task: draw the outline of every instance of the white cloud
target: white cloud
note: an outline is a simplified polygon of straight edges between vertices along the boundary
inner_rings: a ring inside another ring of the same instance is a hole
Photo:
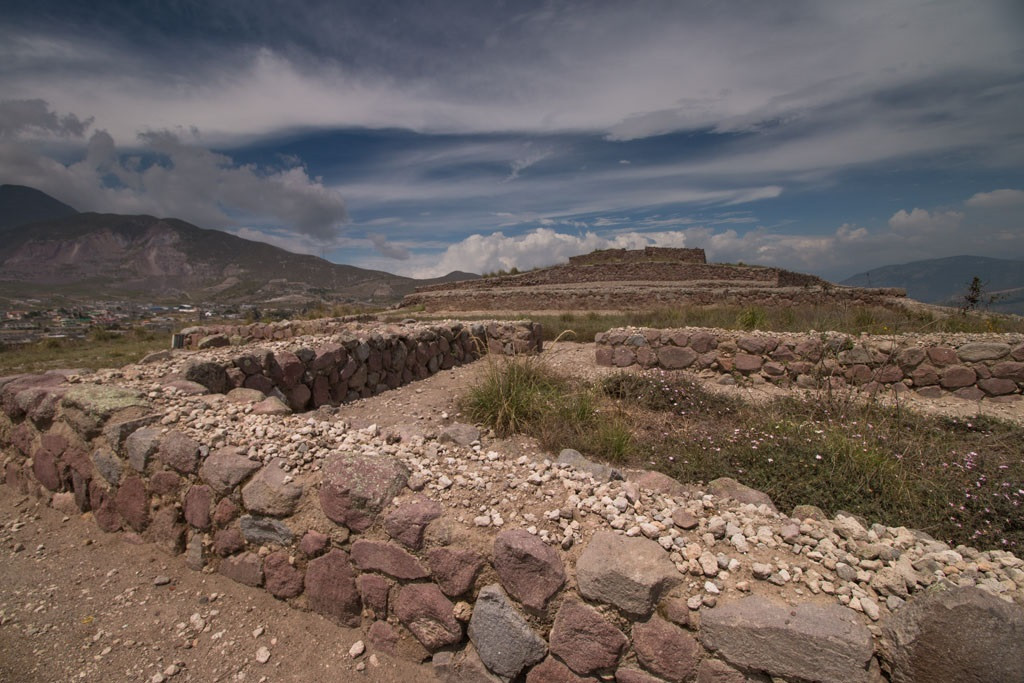
[[[956,211],[932,212],[919,208],[915,208],[910,212],[900,209],[889,220],[889,227],[898,232],[910,236],[918,235],[925,236],[952,231],[959,227],[964,218],[964,214]]]
[[[1010,189],[1000,189],[989,192],[978,192],[966,201],[967,206],[979,208],[1004,208],[1016,206],[1024,204],[1024,190]]]
[[[243,221],[273,222],[323,242],[337,237],[339,225],[347,218],[342,198],[297,165],[269,168],[236,163],[227,155],[216,153],[200,145],[186,143],[176,134],[165,131],[142,134],[140,140],[145,157],[124,155],[108,132],[101,130],[90,135],[83,159],[67,164],[36,154],[31,143],[17,140],[0,140],[0,181],[31,185],[83,211],[153,214],[184,219],[206,228],[233,226]]]
[[[664,246],[681,247],[686,245],[686,235],[678,231],[644,233],[630,232],[604,236],[591,232],[574,235],[558,232],[550,228],[538,228],[523,235],[509,236],[497,231],[488,235],[473,235],[451,245],[438,257],[415,257],[409,272],[415,277],[423,278],[440,276],[456,270],[480,273],[508,270],[514,267],[524,270],[564,262],[571,256],[587,253],[598,249],[619,248],[637,249],[646,246]]]

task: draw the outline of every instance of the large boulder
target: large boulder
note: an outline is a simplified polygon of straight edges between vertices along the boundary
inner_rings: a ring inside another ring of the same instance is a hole
[[[223,393],[229,389],[226,371],[221,364],[209,361],[199,361],[189,365],[184,374],[186,380],[200,384],[212,393]]]
[[[492,563],[505,590],[528,608],[535,611],[543,610],[547,602],[565,583],[566,577],[563,564],[557,551],[534,535],[522,529],[499,532],[494,542]]]
[[[398,546],[385,542],[360,539],[354,542],[351,549],[352,561],[363,571],[378,571],[397,579],[406,580],[412,580],[426,578],[429,574],[417,558]]]
[[[309,562],[305,577],[304,586],[311,610],[323,615],[344,626],[355,627],[359,626],[361,613],[360,598],[355,581],[355,574],[347,556],[342,550],[334,549],[324,555]]]
[[[870,667],[874,647],[871,634],[854,611],[837,604],[822,606],[806,603],[792,607],[758,596],[750,596],[701,611],[701,638],[704,646],[737,667],[763,671],[772,676],[819,681],[823,683],[866,682],[873,680]]]
[[[648,670],[670,681],[678,681],[689,680],[696,670],[703,650],[694,636],[675,625],[657,616],[645,622],[635,624],[632,630],[634,650],[640,663]]]
[[[547,646],[543,638],[533,631],[524,617],[518,612],[498,585],[492,583],[480,590],[469,625],[468,634],[481,659],[488,669],[507,681],[517,677],[524,669],[541,661],[547,653]]]
[[[575,672],[582,675],[592,674],[616,665],[622,653],[628,644],[628,640],[620,630],[606,620],[594,609],[577,600],[567,598],[562,604],[555,618],[549,637],[551,652],[562,660]]]
[[[432,652],[444,647],[456,644],[462,640],[462,628],[454,615],[454,605],[441,592],[434,583],[405,585],[399,592],[395,604],[395,612],[400,622],[407,627],[425,648]]]
[[[727,477],[722,477],[708,482],[708,492],[720,498],[730,498],[742,504],[767,505],[772,511],[776,510],[774,503],[767,494],[742,484],[734,479]]]
[[[170,467],[180,473],[187,474],[195,472],[198,466],[200,457],[200,444],[189,436],[177,430],[172,430],[163,437],[156,453],[156,457]]]
[[[301,485],[293,481],[293,477],[282,468],[279,461],[274,461],[261,469],[242,489],[242,497],[244,505],[250,512],[273,517],[286,517],[293,513],[299,501],[303,490]]]
[[[325,515],[333,521],[358,532],[364,531],[372,525],[377,516],[405,486],[408,479],[408,470],[400,461],[389,456],[374,454],[345,452],[332,455],[324,465],[322,483],[319,494],[320,503]]]
[[[199,470],[199,477],[208,484],[219,494],[227,494],[252,473],[260,468],[260,463],[252,460],[240,454],[236,447],[225,447],[214,451],[205,459]]]
[[[605,531],[596,532],[576,563],[577,580],[580,592],[585,598],[615,606],[632,618],[648,618],[663,594],[682,581],[683,577],[668,558],[667,554],[656,542],[640,537],[628,537]]]
[[[100,434],[104,425],[116,416],[118,421],[137,418],[149,413],[149,403],[139,392],[119,387],[83,383],[74,385],[65,389],[61,402],[64,418],[83,439],[92,439]]]
[[[443,510],[439,503],[421,495],[415,495],[405,501],[385,516],[384,523],[385,531],[393,538],[412,550],[419,550],[422,546],[425,529],[430,522],[441,516]]]
[[[974,586],[948,590],[932,589],[911,600],[892,616],[884,630],[891,669],[891,680],[895,683],[907,683],[918,681],[983,682],[1024,681],[1024,607],[1004,601]]]

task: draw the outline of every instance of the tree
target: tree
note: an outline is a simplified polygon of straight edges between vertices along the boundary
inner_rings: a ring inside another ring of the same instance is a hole
[[[987,291],[987,283],[983,282],[978,276],[974,276],[968,286],[967,291],[963,296],[963,302],[959,309],[961,314],[965,315],[969,312],[979,309],[986,309],[994,303],[1003,298],[1003,296],[998,294],[989,294]]]

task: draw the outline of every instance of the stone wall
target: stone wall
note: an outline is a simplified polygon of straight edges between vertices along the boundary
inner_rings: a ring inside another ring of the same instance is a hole
[[[184,373],[184,380],[197,383],[213,392],[222,393],[238,388],[257,390],[268,396],[276,396],[295,412],[365,398],[477,359],[487,352],[505,355],[536,353],[542,350],[541,325],[529,321],[507,322],[492,321],[464,324],[368,326],[359,334],[351,323],[332,327],[340,333],[314,338],[289,336],[304,330],[301,325],[191,328],[186,335],[188,347],[202,349],[230,347],[233,340],[257,338],[269,331],[280,332],[283,339],[294,342],[276,350],[247,345],[219,358],[193,363]]]
[[[672,261],[686,263],[706,264],[706,258],[704,250],[699,248],[678,248],[646,247],[642,250],[610,249],[596,251],[586,254],[570,257],[569,262],[573,265],[587,265],[632,262]]]
[[[552,285],[533,287],[498,287],[476,290],[458,288],[441,291],[424,291],[405,296],[402,303],[406,307],[421,306],[427,311],[468,311],[615,310],[620,311],[685,306],[808,306],[841,304],[901,307],[906,292],[901,289],[872,289],[837,287],[739,287],[717,283],[702,286],[691,283],[673,286],[667,285],[640,286],[624,283],[618,286],[588,286]]]
[[[854,385],[870,390],[884,388],[899,391],[915,390],[921,396],[932,398],[950,395],[966,399],[1000,401],[1019,400],[1024,389],[1024,334],[980,334],[857,336],[836,333],[802,334],[750,333],[698,328],[667,330],[628,328],[597,334],[596,360],[599,365],[623,367],[638,365],[647,368],[709,370],[759,381],[813,388],[829,383]]]
[[[555,461],[531,459],[507,444],[489,440],[470,425],[454,423],[428,434],[417,420],[381,435],[375,428],[351,429],[326,409],[302,415],[261,415],[250,389],[194,396],[156,380],[176,370],[174,358],[87,376],[64,373],[0,378],[0,450],[5,484],[0,495],[32,495],[67,513],[89,516],[103,531],[153,543],[197,571],[214,572],[346,626],[363,628],[371,649],[431,662],[442,681],[622,681],[767,681],[769,675],[791,681],[965,680],[981,671],[992,680],[1023,680],[1024,562],[1007,552],[952,548],[921,533],[803,509],[782,515],[767,496],[726,479],[689,487],[653,472],[616,472],[567,450]]]
[[[518,287],[606,282],[654,282],[658,283],[685,282],[688,287],[701,285],[723,287],[733,283],[749,286],[778,287],[780,271],[776,269],[689,263],[651,262],[627,262],[587,266],[565,265],[509,276],[494,277],[431,285],[417,288],[416,292],[433,292],[450,290],[485,290]],[[821,280],[812,276],[803,276],[813,279],[817,284],[821,284]]]

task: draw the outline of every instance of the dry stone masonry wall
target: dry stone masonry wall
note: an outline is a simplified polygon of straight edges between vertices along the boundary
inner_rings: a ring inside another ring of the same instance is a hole
[[[373,319],[366,316],[347,316],[347,317],[306,320],[289,320],[267,323],[254,323],[242,325],[226,325],[196,326],[183,329],[179,335],[181,348],[194,350],[267,341],[283,341],[302,336],[324,337],[330,335],[338,335],[348,338],[360,334],[362,330],[374,328]],[[539,350],[539,327],[528,326],[527,321],[501,322],[490,321],[484,328],[477,324],[467,333],[479,340],[499,342],[506,347],[505,352],[521,353]],[[393,334],[403,334],[404,330],[399,327],[382,328]],[[467,326],[459,323],[460,333]],[[499,350],[496,346],[490,350]]]
[[[604,366],[653,368],[718,372],[732,381],[737,377],[753,381],[812,388],[828,385],[853,385],[868,391],[884,389],[900,392],[911,390],[928,399],[950,395],[969,400],[1017,401],[1024,390],[1024,334],[978,334],[855,336],[837,333],[805,334],[749,333],[700,328],[664,329],[619,328],[596,336],[596,363]]]
[[[1008,552],[949,546],[925,534],[804,507],[782,514],[767,496],[726,478],[701,487],[684,485],[656,472],[612,470],[567,449],[554,461],[450,419],[432,427],[414,419],[383,432],[375,426],[351,429],[329,404],[307,413],[267,411],[265,393],[242,387],[220,394],[180,382],[189,367],[224,364],[239,351],[221,347],[93,374],[62,372],[0,379],[0,431],[5,495],[35,495],[68,514],[89,515],[102,530],[153,542],[197,571],[214,572],[345,625],[364,628],[371,649],[429,661],[442,681],[620,681],[838,681],[1024,680],[1024,562]],[[272,353],[327,346],[337,337],[267,343]]]
[[[468,324],[456,323],[427,326],[392,325],[380,328],[367,327],[351,322],[345,323],[344,331],[330,337],[318,337],[314,344],[279,343],[276,350],[255,346],[233,347],[232,342],[250,338],[239,333],[238,328],[204,328],[187,332],[188,348],[209,349],[228,347],[238,349],[235,353],[220,353],[216,359],[193,363],[183,374],[184,380],[218,394],[237,388],[256,390],[296,411],[365,398],[477,359],[485,353],[504,355],[535,353],[542,350],[541,326],[527,321],[507,323],[493,321]],[[303,329],[286,326],[280,329],[294,331]],[[283,334],[282,339],[295,340],[290,334]],[[165,358],[169,353],[160,352],[155,357]],[[259,326],[255,332],[260,333],[266,328]]]
[[[599,250],[586,254],[569,257],[570,265],[590,265],[629,262],[648,262],[669,261],[683,263],[706,264],[706,258],[705,251],[700,248],[680,248],[646,247],[641,250],[613,249]]]
[[[553,284],[521,287],[498,283],[488,288],[473,289],[449,288],[442,291],[423,291],[408,295],[403,300],[404,307],[421,307],[427,311],[564,311],[597,310],[627,311],[688,306],[707,307],[711,306],[772,307],[835,305],[902,307],[906,293],[900,289],[868,289],[843,287],[745,286],[739,282],[696,283],[679,284],[656,282],[641,285],[634,282],[609,283],[595,275],[594,284]]]

